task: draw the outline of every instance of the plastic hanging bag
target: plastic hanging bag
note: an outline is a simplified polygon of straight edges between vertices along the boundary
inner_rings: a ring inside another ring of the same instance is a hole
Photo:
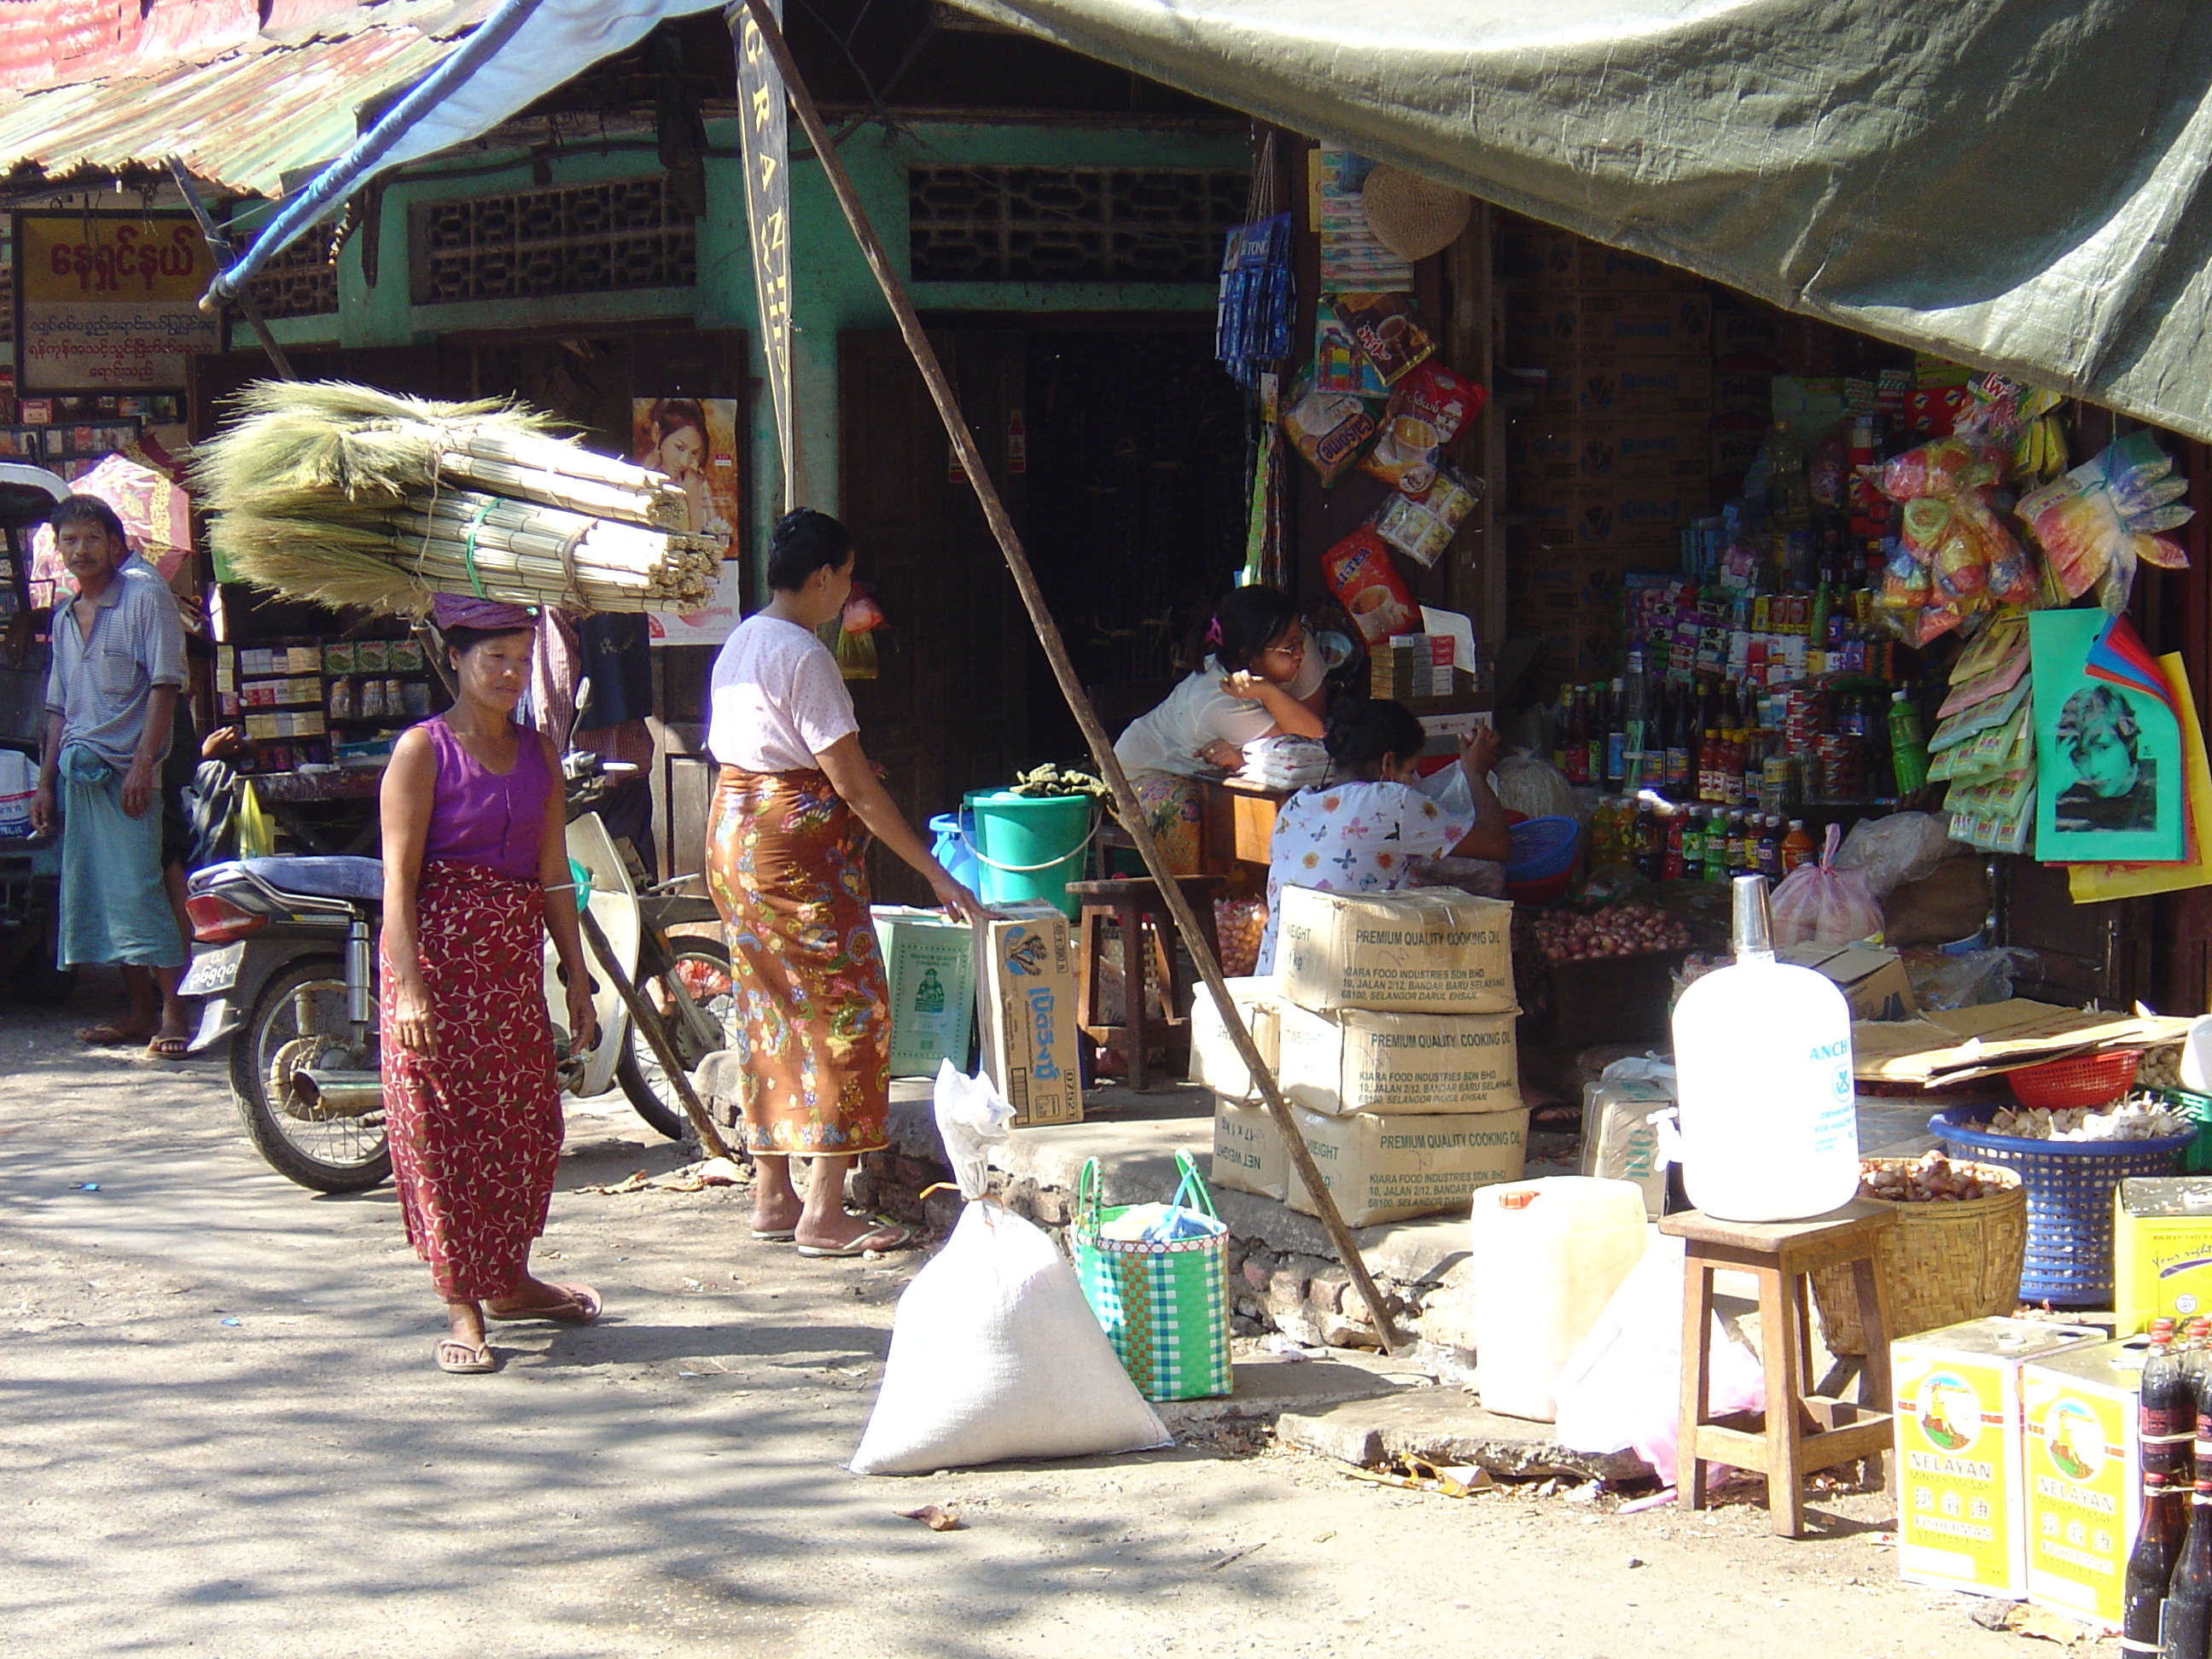
[[[988,1142],[1003,1139],[1012,1112],[986,1079],[964,1077],[947,1061],[938,1074],[936,1110],[939,1130],[968,1202],[946,1245],[918,1272],[899,1301],[884,1378],[866,1430],[849,1467],[854,1474],[908,1474],[1021,1459],[1102,1455],[1161,1447],[1171,1439],[1158,1414],[1138,1394],[1090,1308],[1066,1258],[1042,1231],[981,1195]]]
[[[1880,942],[1882,932],[1882,915],[1863,872],[1835,866],[1843,834],[1839,825],[1829,824],[1822,855],[1817,862],[1804,865],[1784,878],[1773,893],[1771,908],[1775,945],[1780,950],[1807,943],[1840,945],[1860,940]]]
[[[251,780],[240,780],[235,816],[238,857],[241,860],[273,856],[275,852],[275,826],[260,799],[258,790]]]
[[[1897,887],[1929,875],[1954,849],[1948,833],[1948,817],[1919,812],[1898,812],[1885,817],[1862,821],[1852,829],[1835,860],[1837,869],[1863,871],[1873,897],[1885,900]]]

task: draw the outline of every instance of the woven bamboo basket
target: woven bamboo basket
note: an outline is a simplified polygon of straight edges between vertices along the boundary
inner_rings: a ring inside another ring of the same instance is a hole
[[[1874,1200],[1897,1212],[1898,1222],[1876,1234],[1878,1277],[1891,1340],[1965,1321],[2011,1312],[2016,1306],[2027,1234],[2027,1194],[2016,1173],[1995,1165],[1953,1160],[1952,1170],[2004,1186],[2007,1191],[1978,1200],[1911,1202]],[[1848,1267],[1821,1269],[1811,1277],[1827,1348],[1838,1356],[1863,1354],[1865,1347]],[[1864,1159],[1863,1169],[1911,1167],[1916,1158]]]

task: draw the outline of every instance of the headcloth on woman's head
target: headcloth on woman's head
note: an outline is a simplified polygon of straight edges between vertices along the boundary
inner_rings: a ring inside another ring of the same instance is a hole
[[[459,628],[498,632],[532,629],[537,626],[537,614],[528,606],[470,596],[440,592],[433,597],[432,620],[441,632]]]

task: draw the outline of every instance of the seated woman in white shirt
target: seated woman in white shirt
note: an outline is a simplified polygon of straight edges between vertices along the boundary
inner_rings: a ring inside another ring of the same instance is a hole
[[[1333,714],[1325,739],[1335,769],[1330,784],[1303,790],[1282,805],[1271,841],[1267,921],[1256,969],[1261,975],[1274,972],[1280,894],[1286,886],[1364,892],[1406,886],[1417,860],[1450,856],[1504,861],[1510,850],[1507,814],[1492,791],[1489,775],[1499,745],[1496,732],[1480,726],[1460,743],[1460,764],[1424,780],[1415,769],[1426,737],[1413,713],[1394,701],[1346,700]]]
[[[1234,590],[1221,600],[1206,638],[1211,653],[1161,704],[1126,727],[1115,745],[1116,757],[1127,772],[1168,864],[1178,874],[1194,873],[1199,866],[1200,802],[1195,780],[1231,774],[1242,765],[1244,746],[1267,736],[1288,735],[1319,738],[1323,733],[1324,665],[1290,599],[1273,588],[1256,584]]]

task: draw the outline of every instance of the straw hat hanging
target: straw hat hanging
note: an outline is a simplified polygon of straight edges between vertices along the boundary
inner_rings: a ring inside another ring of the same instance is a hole
[[[1370,229],[1388,249],[1411,263],[1444,250],[1465,229],[1471,214],[1472,200],[1462,192],[1383,164],[1374,166],[1362,189],[1362,204]]]

